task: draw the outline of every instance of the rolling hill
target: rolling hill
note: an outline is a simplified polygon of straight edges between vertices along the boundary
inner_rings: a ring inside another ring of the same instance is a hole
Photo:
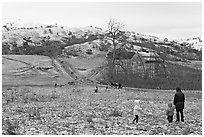
[[[22,47],[26,48],[29,47],[33,50],[32,47],[51,47],[52,43],[58,43],[54,44],[62,49],[59,50],[63,50],[66,47],[76,47],[79,49],[82,47],[87,51],[88,49],[90,53],[94,48],[94,52],[98,52],[97,54],[104,50],[107,51],[110,49],[112,44],[110,40],[105,39],[106,35],[106,31],[101,29],[101,28],[90,26],[83,28],[68,28],[64,26],[54,25],[39,25],[27,27],[18,25],[13,23],[8,23],[2,27],[3,31],[2,36],[2,46],[3,54],[45,54],[32,51],[30,52],[23,51]],[[159,52],[167,54],[168,58],[172,58],[169,56],[174,56],[176,60],[179,58],[191,60],[202,60],[202,41],[199,37],[195,38],[190,38],[185,40],[177,41],[168,41],[167,38],[163,40],[155,36],[146,35],[134,32],[125,31],[124,34],[127,38],[126,45],[126,49],[137,51],[145,48],[149,51]],[[79,50],[75,52],[82,52]],[[73,45],[77,43],[79,45]]]

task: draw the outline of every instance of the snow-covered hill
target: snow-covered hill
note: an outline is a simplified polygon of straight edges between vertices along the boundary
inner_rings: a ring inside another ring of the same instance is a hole
[[[75,47],[79,47],[86,46],[87,42],[91,42],[95,40],[98,40],[94,42],[99,48],[92,50],[97,52],[95,53],[101,53],[97,51],[104,51],[101,49],[105,48],[113,49],[112,42],[110,38],[105,40],[100,38],[106,37],[106,31],[98,27],[89,26],[82,28],[68,28],[68,27],[55,24],[56,25],[51,25],[29,24],[12,23],[8,23],[2,26],[2,38],[3,46],[7,46],[10,45],[10,50],[14,49],[11,45],[16,44],[17,47],[20,47],[24,45],[38,46],[42,46],[44,42],[49,41],[58,41],[63,44],[66,44],[70,42],[70,40],[74,40]],[[126,47],[127,50],[136,52],[141,51],[149,52],[162,53],[168,54],[171,56],[179,57],[183,57],[198,60],[196,59],[201,59],[201,55],[197,55],[197,53],[202,51],[202,41],[200,37],[194,38],[190,38],[185,40],[175,41],[170,41],[166,38],[167,39],[162,39],[156,36],[146,35],[134,32],[127,31],[124,33],[127,38]],[[116,40],[116,41],[120,47],[120,42]],[[102,48],[102,44],[106,46]],[[196,53],[191,53],[195,51]],[[106,50],[106,52],[108,51],[110,50]],[[90,38],[93,37],[95,38]],[[90,43],[89,44],[90,47]]]

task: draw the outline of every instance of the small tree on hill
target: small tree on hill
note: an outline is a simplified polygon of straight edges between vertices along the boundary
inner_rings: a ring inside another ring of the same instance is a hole
[[[124,25],[120,22],[115,19],[110,19],[108,23],[108,34],[111,39],[113,46],[113,54],[112,63],[115,64],[115,52],[117,48],[117,44],[118,45],[116,41],[119,37],[119,35],[120,35],[122,31],[121,31]]]
[[[108,58],[107,71],[109,81],[115,81],[117,78],[116,70],[118,63],[118,61],[116,61],[118,54],[116,56],[116,51],[126,45],[126,42],[127,38],[125,34],[127,33],[121,29],[125,28],[124,27],[124,24],[115,19],[111,19],[108,21],[107,28],[107,32],[106,39],[107,39],[111,40],[113,48],[110,59],[108,56]]]
[[[168,38],[166,38],[165,37],[164,42],[168,42]]]

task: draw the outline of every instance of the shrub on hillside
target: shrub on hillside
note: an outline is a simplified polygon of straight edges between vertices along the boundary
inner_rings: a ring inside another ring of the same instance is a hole
[[[47,30],[44,30],[44,34],[47,34]]]
[[[52,30],[50,29],[47,30],[50,32],[48,33],[53,34]]]
[[[91,49],[87,49],[86,52],[88,55],[94,54],[93,53]]]
[[[107,52],[109,49],[111,45],[110,43],[106,43],[102,42],[100,45],[99,50],[102,51]]]
[[[10,53],[10,44],[6,42],[2,42],[2,54],[5,55]]]
[[[77,51],[78,50],[73,49],[69,49],[71,50],[66,51],[67,56],[69,57],[70,56],[74,56],[75,57],[79,55]]]

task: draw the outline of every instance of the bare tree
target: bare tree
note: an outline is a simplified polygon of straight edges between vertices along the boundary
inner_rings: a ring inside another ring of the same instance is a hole
[[[117,46],[117,42],[116,41],[121,33],[123,31],[121,31],[124,26],[124,24],[123,24],[117,20],[112,18],[111,18],[108,23],[108,33],[110,38],[111,38],[113,46],[113,53],[112,62],[114,66],[115,62],[115,55]]]
[[[121,23],[121,22],[116,19],[110,18],[107,24],[107,35],[106,39],[108,39],[112,41],[113,49],[111,56],[112,55],[108,60],[108,64],[107,66],[108,66],[107,70],[108,74],[107,72],[108,76],[107,74],[109,80],[114,81],[115,77],[117,80],[116,75],[116,66],[118,63],[116,65],[116,50],[121,47],[123,46],[123,42],[125,34],[125,31],[123,31],[124,26],[125,25]]]

